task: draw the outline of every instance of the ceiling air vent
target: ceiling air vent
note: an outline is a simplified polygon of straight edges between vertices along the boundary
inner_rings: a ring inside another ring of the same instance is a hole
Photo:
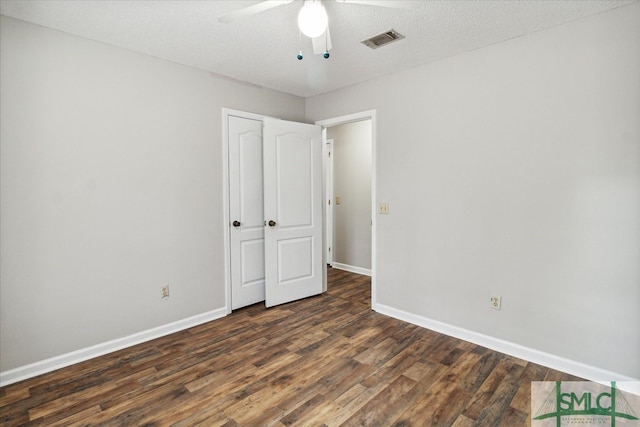
[[[392,29],[388,31],[372,37],[368,39],[361,42],[363,44],[373,49],[376,49],[380,47],[399,40],[405,38],[405,36]]]

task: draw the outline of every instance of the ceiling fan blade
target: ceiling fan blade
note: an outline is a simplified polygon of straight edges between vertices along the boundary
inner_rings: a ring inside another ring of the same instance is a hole
[[[334,0],[337,2],[343,3],[358,4],[370,6],[374,6],[391,8],[404,9],[412,9],[417,6],[418,1],[402,0]]]
[[[321,35],[312,39],[312,42],[314,54],[322,54],[332,49],[329,27],[327,27],[326,31]]]
[[[218,21],[222,23],[230,23],[235,21],[279,6],[288,4],[293,2],[293,0],[267,0],[245,8],[237,10],[227,14],[218,17]]]

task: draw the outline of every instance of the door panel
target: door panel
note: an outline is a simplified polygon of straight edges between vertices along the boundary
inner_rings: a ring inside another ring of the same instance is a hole
[[[313,156],[313,140],[306,139],[296,134],[286,134],[278,137],[276,141],[276,185],[277,211],[279,215],[280,229],[295,227],[307,227],[311,226],[313,208],[311,196],[312,184]]]
[[[241,286],[246,287],[256,285],[264,286],[264,239],[257,239],[253,240],[244,240],[241,244],[241,253],[242,267]],[[260,292],[260,296],[262,296],[263,292]]]
[[[278,259],[279,263],[278,270],[278,283],[282,284],[294,280],[309,278],[313,273],[313,239],[308,237],[303,238],[280,240],[278,242]]]
[[[264,281],[264,253],[263,178],[262,121],[229,116],[228,130],[229,140],[229,214],[230,222],[231,298],[232,309],[238,308],[265,300]],[[232,225],[237,221],[237,226]]]
[[[322,145],[321,130],[320,126],[277,120],[266,119],[264,123],[264,216],[267,223],[265,229],[265,274],[266,306],[271,306],[322,293],[323,289],[323,257],[322,250],[323,230],[322,205],[323,201],[322,172]]]

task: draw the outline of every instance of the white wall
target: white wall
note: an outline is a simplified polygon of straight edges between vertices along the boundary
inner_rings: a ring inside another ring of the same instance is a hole
[[[301,98],[218,79],[201,71],[4,17],[0,19],[0,70],[1,112],[0,215],[0,371],[5,371],[224,307],[224,297],[221,108],[226,107],[295,120],[303,119],[304,103]],[[171,298],[161,301],[161,285],[170,284]]]
[[[605,370],[640,379],[640,4],[635,4],[400,73],[306,100],[307,119],[320,120],[371,109],[377,109],[377,199],[390,202],[390,215],[377,217],[377,304],[418,318],[433,320]],[[502,295],[502,311],[489,309],[491,295]]]
[[[334,199],[340,196],[341,204],[334,203],[333,210],[334,214],[333,223],[333,261],[347,266],[356,267],[367,270],[371,270],[371,168],[372,132],[370,119],[331,127],[327,129],[327,139],[333,139],[333,173]]]

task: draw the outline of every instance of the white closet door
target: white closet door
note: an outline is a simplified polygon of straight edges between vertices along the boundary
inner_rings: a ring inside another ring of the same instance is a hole
[[[263,207],[263,160],[262,121],[229,116],[228,130],[229,180],[229,196],[231,284],[231,300],[232,310],[265,300],[264,228]]]
[[[323,289],[323,234],[322,204],[324,199],[322,181],[322,139],[320,126],[277,120],[265,119],[263,131],[264,143],[264,218],[266,223],[265,230],[265,272],[266,306],[268,307],[322,293]]]

